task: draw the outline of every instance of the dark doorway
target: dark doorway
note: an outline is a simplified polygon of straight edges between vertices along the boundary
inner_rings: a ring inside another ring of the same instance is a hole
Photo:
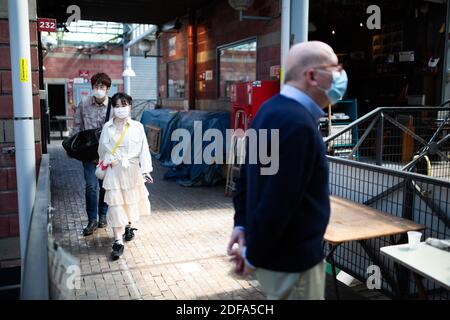
[[[48,104],[50,116],[51,122],[51,130],[60,130],[59,123],[56,121],[55,116],[66,116],[66,109],[65,88],[65,84],[48,84]],[[66,130],[66,122],[64,121],[62,122],[63,130]]]

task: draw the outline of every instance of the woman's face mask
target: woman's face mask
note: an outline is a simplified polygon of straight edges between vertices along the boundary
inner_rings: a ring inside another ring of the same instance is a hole
[[[128,117],[130,113],[130,107],[128,106],[122,106],[118,107],[115,107],[114,109],[114,113],[115,117],[119,118],[120,119],[124,119]]]

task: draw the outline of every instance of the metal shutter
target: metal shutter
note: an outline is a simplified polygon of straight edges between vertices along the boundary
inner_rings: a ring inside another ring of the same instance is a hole
[[[136,75],[135,77],[131,77],[131,95],[134,100],[157,100],[157,83],[156,58],[148,58],[132,56],[131,58],[132,62],[132,69],[135,71]]]

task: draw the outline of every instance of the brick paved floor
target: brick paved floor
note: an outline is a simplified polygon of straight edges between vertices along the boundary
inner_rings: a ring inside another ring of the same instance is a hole
[[[124,256],[117,261],[111,261],[110,256],[113,235],[111,228],[99,229],[93,236],[83,237],[82,231],[87,222],[85,210],[83,170],[80,162],[67,157],[58,140],[48,147],[51,158],[51,192],[53,211],[52,219],[54,236],[61,246],[79,259],[82,273],[81,289],[72,291],[72,299],[249,299],[258,300],[264,298],[257,281],[250,279],[242,279],[233,274],[225,252],[231,229],[233,213],[231,199],[224,196],[224,187],[204,188],[186,188],[162,179],[164,171],[155,161],[154,184],[149,186],[152,215],[141,219],[137,227],[136,237],[133,241],[126,243]],[[341,296],[349,299],[362,298],[361,295],[343,286]],[[334,298],[330,279],[327,280],[327,298]]]

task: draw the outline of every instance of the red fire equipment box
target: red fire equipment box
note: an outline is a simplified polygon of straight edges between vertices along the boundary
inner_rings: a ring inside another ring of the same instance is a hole
[[[244,130],[250,127],[251,122],[262,104],[273,96],[279,93],[280,89],[280,84],[278,80],[274,81],[270,80],[263,80],[261,81],[244,82],[232,84],[231,89],[231,100],[232,104],[231,117],[231,128],[234,129],[240,128]]]

